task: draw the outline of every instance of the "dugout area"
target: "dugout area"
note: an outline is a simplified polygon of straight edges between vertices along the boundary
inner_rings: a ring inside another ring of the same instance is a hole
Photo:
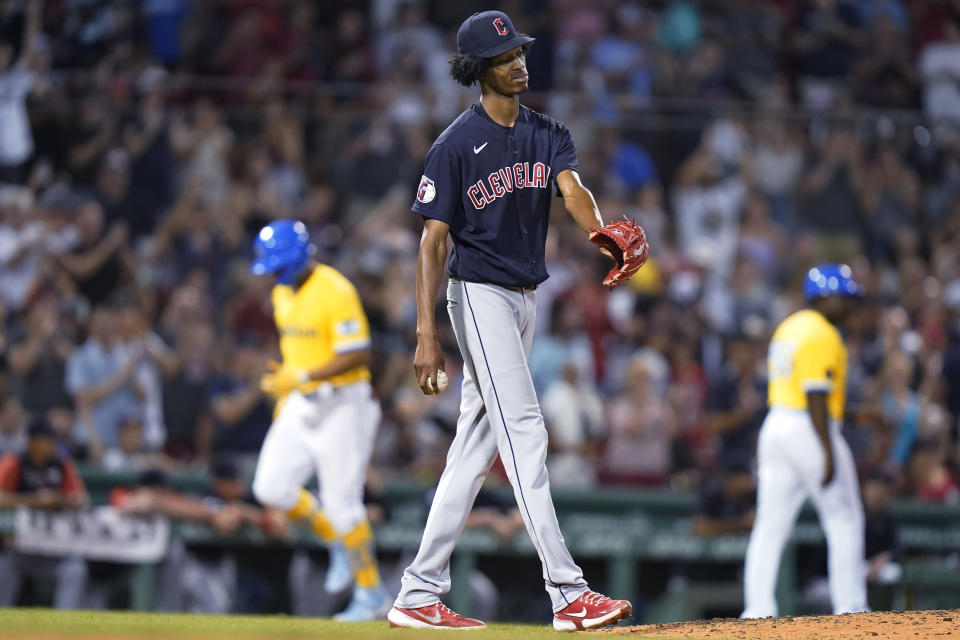
[[[746,534],[702,537],[690,531],[697,499],[693,493],[608,489],[584,491],[557,490],[554,499],[565,540],[593,586],[627,596],[635,605],[635,623],[667,623],[705,618],[737,616],[743,603],[739,575],[747,545]],[[870,595],[873,609],[948,609],[960,607],[960,571],[939,559],[960,547],[960,507],[894,501],[890,507],[899,522],[904,553],[902,578],[898,584],[872,587]],[[452,588],[447,603],[467,616],[478,610],[468,586],[472,572],[479,569],[501,588],[500,620],[533,623],[549,620],[547,602],[539,588],[539,566],[533,546],[523,530],[506,544],[488,530],[465,530],[452,561]],[[406,482],[384,484],[384,500],[390,506],[391,519],[375,528],[378,552],[386,563],[397,562],[417,549],[425,516],[425,486]],[[246,564],[279,567],[297,547],[306,547],[323,562],[326,551],[306,532],[291,540],[277,541],[249,528],[223,538],[201,524],[172,523],[171,535],[196,544],[231,547]],[[778,598],[783,616],[821,613],[805,604],[801,590],[813,564],[823,559],[824,540],[812,508],[804,508],[784,558],[778,585]],[[149,563],[132,566],[128,606],[141,612],[154,610],[157,566]],[[94,504],[106,504],[111,488],[133,484],[135,476],[94,469],[81,469]],[[208,480],[204,474],[183,474],[172,477],[174,486],[185,492],[202,492]],[[264,611],[286,613],[282,585]],[[0,531],[10,531],[13,513],[0,513]],[[508,504],[513,500],[510,488],[495,489]],[[284,584],[283,575],[277,573],[270,582]]]

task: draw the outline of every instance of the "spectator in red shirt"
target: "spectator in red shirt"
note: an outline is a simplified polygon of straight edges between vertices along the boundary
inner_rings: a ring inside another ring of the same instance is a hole
[[[19,456],[8,454],[0,459],[0,508],[7,509],[22,506],[37,509],[52,510],[64,508],[81,508],[90,504],[87,492],[72,460],[59,454],[56,434],[52,426],[43,418],[35,418],[28,427],[28,444],[25,452]]]
[[[43,418],[35,418],[28,427],[28,441],[26,451],[20,455],[8,454],[0,459],[0,509],[23,507],[34,509],[51,510],[83,508],[89,505],[88,494],[72,460],[59,454],[56,436],[52,426]],[[80,557],[39,557],[20,553],[5,547],[5,541],[0,541],[0,608],[16,605],[23,578],[29,577],[34,581],[51,581],[55,582],[53,606],[59,609],[79,609],[87,580],[86,562]]]

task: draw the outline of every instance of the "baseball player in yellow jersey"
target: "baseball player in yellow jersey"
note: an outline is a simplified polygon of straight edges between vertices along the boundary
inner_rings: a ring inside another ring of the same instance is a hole
[[[862,293],[848,265],[823,264],[808,271],[803,290],[810,306],[791,315],[782,322],[773,334],[768,354],[769,408],[758,439],[758,488],[756,520],[749,541],[744,574],[745,606],[741,618],[774,617],[778,612],[774,592],[781,556],[804,500],[809,497],[814,504],[827,539],[829,585],[834,614],[867,610],[864,562],[864,519],[854,458],[839,429],[844,415],[848,353],[836,325],[847,317],[851,300]]]
[[[348,585],[352,575],[354,586],[352,603],[336,617],[343,621],[363,621],[384,617],[391,603],[381,585],[373,545],[373,538],[363,502],[365,473],[382,412],[369,383],[370,338],[368,323],[355,287],[335,269],[310,259],[314,250],[302,221],[278,220],[262,228],[254,244],[256,256],[251,268],[256,275],[272,275],[275,279],[272,297],[283,362],[273,364],[260,386],[278,401],[278,409],[262,447],[253,483],[253,494],[264,504],[283,510],[291,519],[306,523],[331,548],[331,568],[327,576],[327,589],[334,592]],[[320,501],[303,488],[312,473],[318,476]]]

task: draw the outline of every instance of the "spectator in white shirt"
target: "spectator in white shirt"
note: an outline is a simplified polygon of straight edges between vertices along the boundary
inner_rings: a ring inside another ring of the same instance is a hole
[[[0,41],[0,182],[19,184],[26,182],[28,167],[34,148],[29,117],[26,108],[26,100],[36,84],[37,78],[24,52],[34,45],[35,39],[40,33],[43,2],[32,0],[27,4],[20,58],[15,61],[13,47],[8,43]]]
[[[943,26],[944,39],[930,44],[922,51],[918,64],[924,83],[924,107],[929,117],[934,120],[960,121],[960,24],[949,19]]]
[[[9,312],[16,312],[22,309],[27,298],[39,278],[43,253],[44,233],[43,225],[30,215],[34,205],[32,193],[24,187],[7,186],[0,188],[0,297]],[[0,131],[4,128],[0,122]]]
[[[119,316],[119,330],[124,348],[129,358],[139,360],[138,366],[134,370],[133,375],[134,383],[141,389],[143,407],[142,416],[139,416],[142,430],[142,439],[146,449],[153,451],[161,449],[166,441],[166,430],[163,412],[162,383],[164,377],[173,375],[179,367],[179,360],[175,354],[156,333],[152,331],[142,310],[133,304],[121,309]]]
[[[568,361],[560,377],[555,380],[543,398],[542,409],[549,434],[550,454],[547,461],[551,482],[556,486],[591,486],[596,483],[597,439],[603,420],[603,404],[594,385],[581,374],[575,361]]]
[[[705,132],[701,144],[682,166],[679,172],[673,197],[676,218],[678,245],[684,254],[695,257],[711,274],[725,280],[731,275],[736,253],[741,214],[752,178],[752,161],[745,147],[746,141],[742,129],[731,122],[719,122]]]

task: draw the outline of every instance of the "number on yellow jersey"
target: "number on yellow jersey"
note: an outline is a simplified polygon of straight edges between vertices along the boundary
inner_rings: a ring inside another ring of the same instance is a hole
[[[770,406],[800,409],[807,409],[807,392],[822,391],[828,394],[827,402],[830,415],[836,419],[841,419],[844,411],[847,362],[847,352],[837,329],[818,312],[808,309],[794,313],[783,321],[774,333],[768,352],[768,402]]]
[[[772,340],[768,352],[768,370],[770,379],[788,379],[792,375],[794,367],[794,356],[796,349],[796,345],[792,342],[781,340]]]

